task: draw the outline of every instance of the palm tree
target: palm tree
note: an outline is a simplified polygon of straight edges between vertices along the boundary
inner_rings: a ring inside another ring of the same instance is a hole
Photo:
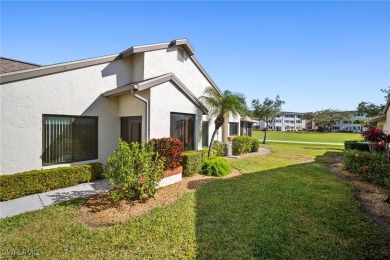
[[[210,158],[211,149],[216,134],[220,127],[224,124],[225,120],[224,116],[229,112],[231,112],[235,115],[241,115],[246,114],[247,108],[245,98],[242,94],[233,93],[227,90],[222,94],[212,87],[207,87],[204,93],[205,94],[199,98],[205,103],[209,110],[209,116],[216,117],[214,124],[215,124],[215,129],[212,136],[209,146],[208,154],[208,158]]]

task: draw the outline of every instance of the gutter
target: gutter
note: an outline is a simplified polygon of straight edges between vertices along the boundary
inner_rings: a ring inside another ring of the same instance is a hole
[[[149,108],[149,104],[148,100],[142,97],[137,94],[135,94],[135,89],[132,89],[131,92],[132,95],[136,98],[140,100],[145,103],[145,117],[146,115],[145,124],[146,124],[145,127],[146,132],[145,135],[146,138],[145,143],[149,143],[148,142],[150,139],[150,125]]]

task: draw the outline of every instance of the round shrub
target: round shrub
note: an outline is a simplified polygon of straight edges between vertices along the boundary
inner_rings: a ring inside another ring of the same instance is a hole
[[[183,152],[183,175],[189,176],[190,175],[201,172],[201,168],[205,159],[207,156],[208,151],[206,150],[193,150],[191,151],[187,151]]]
[[[164,160],[160,157],[158,153],[154,151],[152,145],[146,145],[136,142],[129,144],[121,140],[120,139],[118,149],[108,159],[105,168],[104,174],[112,185],[118,185],[120,186],[119,190],[115,190],[111,194],[114,199],[131,198],[135,198],[144,201],[149,198],[154,196],[158,184],[164,176]]]
[[[213,176],[222,177],[227,175],[232,172],[233,168],[232,167],[225,158],[217,157],[216,158],[206,159],[202,167],[202,173],[209,176]]]
[[[253,140],[251,139],[254,139],[248,136],[238,136],[234,138],[232,144],[233,154],[235,155],[239,155],[245,153],[249,153],[251,150]]]
[[[254,138],[252,138],[252,143],[250,152],[258,152],[259,150],[260,145],[260,141],[258,139]]]
[[[212,147],[212,156],[225,156],[225,144],[221,143],[223,142],[218,141],[214,141]]]

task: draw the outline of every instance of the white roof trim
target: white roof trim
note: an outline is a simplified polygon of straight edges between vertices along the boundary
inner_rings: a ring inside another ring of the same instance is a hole
[[[130,83],[124,86],[107,91],[101,94],[104,96],[109,97],[118,96],[132,91],[133,90],[142,91],[159,85],[164,83],[168,81],[172,81],[183,94],[193,103],[201,109],[203,114],[207,114],[208,110],[183,83],[172,73],[168,73],[160,76],[145,80],[138,82]]]
[[[45,66],[24,70],[13,72],[1,74],[0,80],[0,84],[3,84],[16,81],[32,78],[43,76],[47,75],[76,69],[91,66],[110,62],[114,60],[118,57],[118,53],[113,55],[105,56],[101,57],[82,60],[76,61]]]
[[[7,73],[0,74],[0,84],[5,84],[11,82],[48,75],[65,71],[101,64],[128,57],[133,54],[156,50],[165,49],[171,46],[181,46],[187,51],[191,59],[213,87],[222,95],[223,94],[210,76],[195,57],[195,51],[187,39],[179,39],[170,42],[138,46],[134,46],[118,54],[109,55],[97,58],[93,58],[70,62],[62,63],[30,69]]]

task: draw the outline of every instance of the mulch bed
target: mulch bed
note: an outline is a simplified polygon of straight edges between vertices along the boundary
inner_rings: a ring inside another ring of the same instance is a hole
[[[154,198],[150,199],[144,203],[134,200],[113,201],[108,192],[86,198],[84,204],[80,209],[78,213],[78,218],[81,222],[90,227],[104,227],[113,226],[122,223],[130,218],[142,215],[154,208],[164,206],[173,202],[174,202],[190,191],[198,189],[206,183],[221,178],[197,174],[187,177],[183,177],[183,180],[177,183],[165,187],[158,190]],[[240,171],[234,170],[232,173],[224,178],[229,178],[236,177],[241,175]]]
[[[78,213],[78,218],[81,222],[90,227],[104,227],[113,226],[122,223],[130,218],[142,215],[154,208],[164,206],[174,202],[190,191],[198,189],[206,183],[221,178],[197,174],[187,177],[183,177],[183,181],[159,189],[155,197],[144,203],[134,200],[113,201],[108,192],[85,198],[84,204],[80,209]],[[359,199],[362,211],[368,215],[381,229],[390,232],[390,203],[386,201],[390,193],[390,189],[379,185],[368,182],[356,175],[344,170],[342,161],[339,157],[335,157],[332,163],[328,167],[337,176],[352,184],[357,188],[356,195]],[[262,149],[257,153],[251,153],[240,157],[251,157],[268,154],[269,150]],[[224,178],[236,177],[242,175],[239,171],[235,169],[232,173]]]
[[[361,205],[361,210],[365,213],[382,229],[390,233],[390,204],[387,200],[390,194],[390,189],[383,186],[371,183],[363,179],[359,176],[344,170],[343,163],[340,156],[334,157],[332,162],[329,166],[329,168],[334,174],[355,186],[357,190],[355,194],[359,200]]]
[[[206,183],[221,178],[196,174],[195,175],[184,177],[182,181],[165,187],[158,190],[154,198],[150,199],[144,203],[134,200],[113,201],[109,193],[102,193],[86,198],[83,205],[78,212],[78,218],[81,222],[90,227],[104,227],[113,226],[122,223],[130,218],[142,215],[154,208],[164,206],[174,202],[190,191],[198,189]],[[270,149],[260,148],[259,152],[242,155],[240,158],[260,156],[271,153]],[[241,174],[238,170],[234,169],[233,172],[224,178],[230,178],[240,176]]]

